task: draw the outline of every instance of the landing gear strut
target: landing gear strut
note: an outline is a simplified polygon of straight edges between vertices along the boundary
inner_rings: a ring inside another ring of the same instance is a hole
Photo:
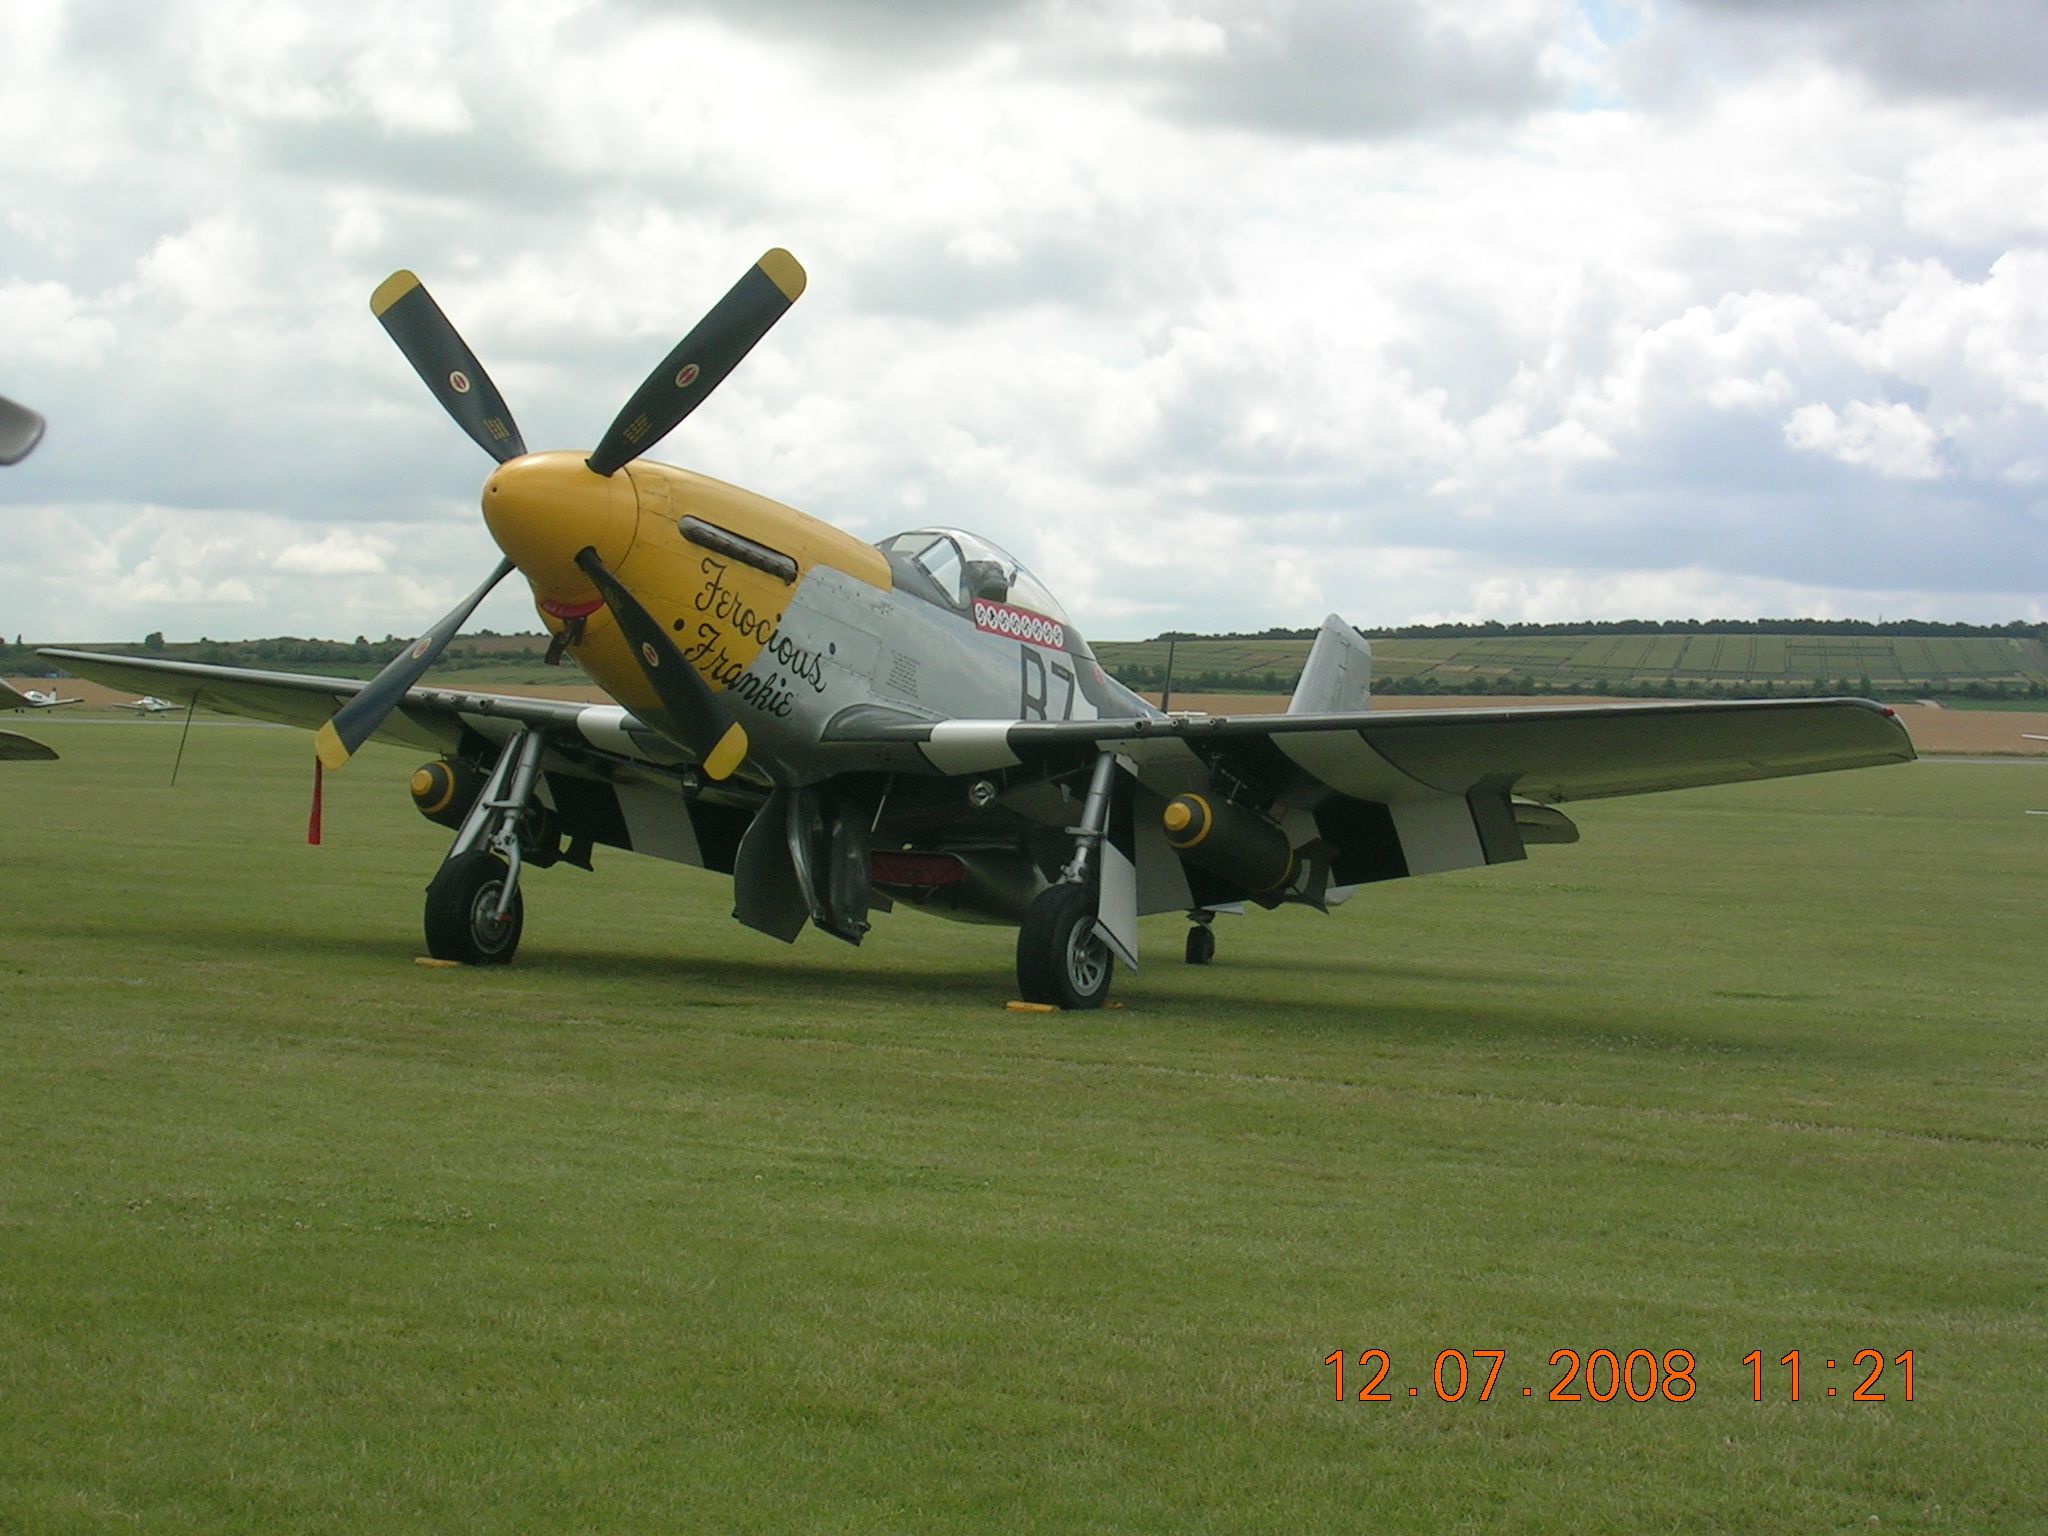
[[[518,885],[525,858],[521,837],[532,805],[545,740],[537,731],[522,731],[503,751],[426,893],[424,932],[430,955],[471,965],[509,963],[516,951],[523,931],[523,900]]]
[[[1019,987],[1024,1000],[1070,1009],[1099,1008],[1106,999],[1113,973],[1113,955],[1097,931],[1098,873],[1091,876],[1090,863],[1102,840],[1108,822],[1115,757],[1104,752],[1095,763],[1079,826],[1070,829],[1076,839],[1074,854],[1061,873],[1060,882],[1039,893],[1027,909],[1018,937],[1017,964]]]

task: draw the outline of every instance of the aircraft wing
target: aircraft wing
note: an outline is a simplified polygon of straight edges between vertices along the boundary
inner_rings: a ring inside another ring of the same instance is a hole
[[[315,730],[327,721],[342,702],[367,685],[364,680],[235,668],[177,660],[54,648],[38,651],[76,674],[113,687],[146,691],[184,705],[196,701],[216,711]],[[591,706],[567,701],[416,686],[375,735],[379,739],[438,752],[457,750],[467,728],[493,741],[504,741],[520,725],[554,727],[573,737]]]
[[[1105,749],[1129,757],[1142,781],[1165,792],[1199,788],[1219,774],[1273,800],[1290,790],[1322,787],[1359,800],[1387,803],[1490,790],[1544,803],[1633,794],[1912,760],[1915,750],[1893,711],[1864,699],[1806,699],[1596,706],[1239,716],[1172,715],[1144,720],[919,722],[855,718],[829,732],[827,740],[912,743],[932,771],[961,774],[1081,762]]]
[[[619,705],[414,686],[374,733],[373,738],[447,755],[483,756],[483,744],[500,749],[523,728],[539,728],[548,740],[542,763],[542,799],[554,810],[566,835],[729,874],[763,792],[756,786],[728,782],[686,798],[679,770],[691,761],[685,752]],[[46,649],[40,653],[95,681],[240,716],[316,730],[366,681],[226,667],[193,662],[64,649]]]
[[[17,760],[48,761],[57,760],[58,754],[45,744],[10,731],[0,731],[0,761]]]

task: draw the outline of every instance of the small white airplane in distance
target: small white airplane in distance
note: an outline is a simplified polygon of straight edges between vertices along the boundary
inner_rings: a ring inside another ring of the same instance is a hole
[[[109,707],[135,711],[140,715],[152,716],[179,711],[180,706],[170,701],[151,695],[144,695],[131,701],[117,701],[110,703]]]
[[[83,699],[59,697],[56,687],[47,694],[40,693],[32,689],[25,692],[18,691],[4,682],[0,682],[0,709],[13,710],[53,708],[58,706],[82,703]]]
[[[57,754],[44,744],[10,731],[0,731],[0,761],[17,760],[56,760]],[[53,707],[58,704],[82,702],[76,699],[59,699],[54,690],[46,697],[32,690],[26,693],[19,692],[0,680],[0,710],[36,709]]]

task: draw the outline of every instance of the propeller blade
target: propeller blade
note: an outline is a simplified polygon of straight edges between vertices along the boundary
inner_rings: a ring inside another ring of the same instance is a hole
[[[328,769],[339,769],[371,737],[421,675],[431,666],[483,599],[515,566],[506,558],[479,587],[382,669],[380,673],[346,703],[316,734],[316,757]]]
[[[725,780],[744,761],[748,748],[747,736],[724,702],[680,652],[662,626],[605,567],[592,548],[584,548],[575,560],[603,597],[649,683],[679,730],[681,743],[699,756],[704,773],[713,780]]]
[[[42,437],[46,424],[40,414],[0,396],[0,465],[11,465],[21,461],[36,445]]]
[[[369,301],[374,314],[450,416],[500,464],[527,451],[507,404],[475,356],[417,277],[408,270],[399,270],[378,286]]]
[[[600,475],[609,476],[632,459],[650,450],[707,397],[800,296],[808,280],[802,266],[784,249],[770,249],[703,318],[649,376],[620,411],[587,462]]]

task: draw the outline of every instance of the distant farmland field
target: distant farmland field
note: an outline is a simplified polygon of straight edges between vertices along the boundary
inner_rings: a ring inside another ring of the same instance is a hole
[[[1581,693],[1694,686],[1703,690],[1750,691],[1772,689],[1928,694],[1961,693],[1977,684],[1978,691],[2020,693],[2048,685],[2048,651],[2039,640],[2007,638],[1772,634],[1487,636],[1373,640],[1375,687],[1392,691],[1509,692],[1530,689]],[[1177,688],[1281,692],[1292,688],[1308,653],[1307,640],[1198,640],[1177,642],[1174,667]],[[1164,673],[1167,642],[1106,642],[1096,647],[1105,666],[1132,686],[1156,688]]]

